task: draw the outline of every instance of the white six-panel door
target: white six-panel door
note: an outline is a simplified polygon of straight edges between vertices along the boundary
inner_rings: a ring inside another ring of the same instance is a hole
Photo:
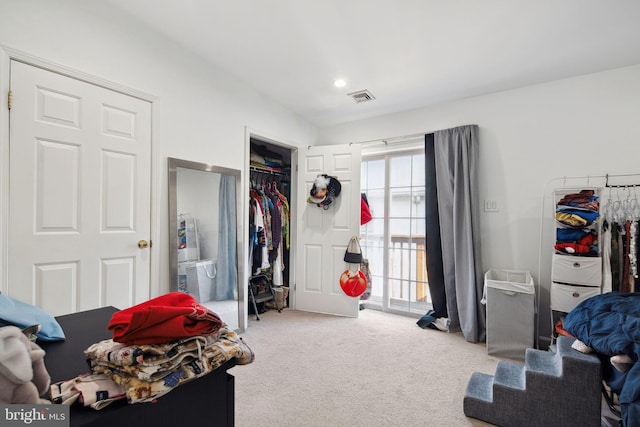
[[[340,276],[347,266],[344,260],[344,254],[351,237],[359,235],[360,219],[360,166],[361,160],[360,145],[316,146],[298,149],[298,194],[297,214],[298,234],[296,250],[296,286],[295,291],[296,309],[306,311],[357,317],[359,302],[358,298],[349,297],[340,289],[339,280]],[[335,202],[326,210],[306,202],[315,177],[323,173],[337,178],[343,187],[341,193]]]
[[[149,298],[150,248],[139,248],[138,241],[148,241],[150,237],[150,194],[151,106],[149,102],[20,62],[11,61],[11,84],[13,101],[10,117],[10,201],[8,263],[8,293],[13,297],[38,306],[55,315],[63,314],[110,305],[124,308]]]

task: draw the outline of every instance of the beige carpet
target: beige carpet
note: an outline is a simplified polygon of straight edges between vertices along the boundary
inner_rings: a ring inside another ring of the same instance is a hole
[[[485,426],[489,424],[463,416],[463,398],[468,380],[474,371],[494,374],[497,359],[487,355],[485,345],[467,343],[460,333],[453,334],[417,327],[416,319],[364,309],[356,319],[287,310],[280,313],[272,310],[262,314],[260,322],[250,315],[248,329],[241,335],[257,356],[253,364],[231,368],[229,372],[235,376],[235,419],[237,427],[300,426],[368,426],[428,426],[432,427],[471,426]]]

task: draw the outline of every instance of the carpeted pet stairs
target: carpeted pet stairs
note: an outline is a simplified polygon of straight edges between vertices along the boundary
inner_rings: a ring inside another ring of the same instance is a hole
[[[525,351],[525,365],[499,360],[494,376],[475,372],[468,383],[463,405],[465,415],[496,425],[506,427],[570,426],[599,427],[601,406],[601,368],[599,359],[593,354],[585,354],[571,348],[574,338],[559,336],[556,353],[529,348]]]

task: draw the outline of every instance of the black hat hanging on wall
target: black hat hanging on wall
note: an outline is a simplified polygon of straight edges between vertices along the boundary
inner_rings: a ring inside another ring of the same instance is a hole
[[[310,191],[310,195],[306,202],[315,204],[319,207],[321,207],[326,210],[332,204],[336,197],[338,197],[341,191],[341,184],[336,178],[325,174],[320,174],[315,179]]]

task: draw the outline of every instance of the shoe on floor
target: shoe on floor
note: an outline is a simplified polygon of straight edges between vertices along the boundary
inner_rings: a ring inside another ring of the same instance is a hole
[[[435,327],[442,331],[448,331],[449,327],[449,322],[448,318],[444,318],[442,317],[435,319],[432,323]]]
[[[424,329],[428,327],[436,320],[433,316],[428,313],[423,316],[416,322],[418,326],[419,326]]]

